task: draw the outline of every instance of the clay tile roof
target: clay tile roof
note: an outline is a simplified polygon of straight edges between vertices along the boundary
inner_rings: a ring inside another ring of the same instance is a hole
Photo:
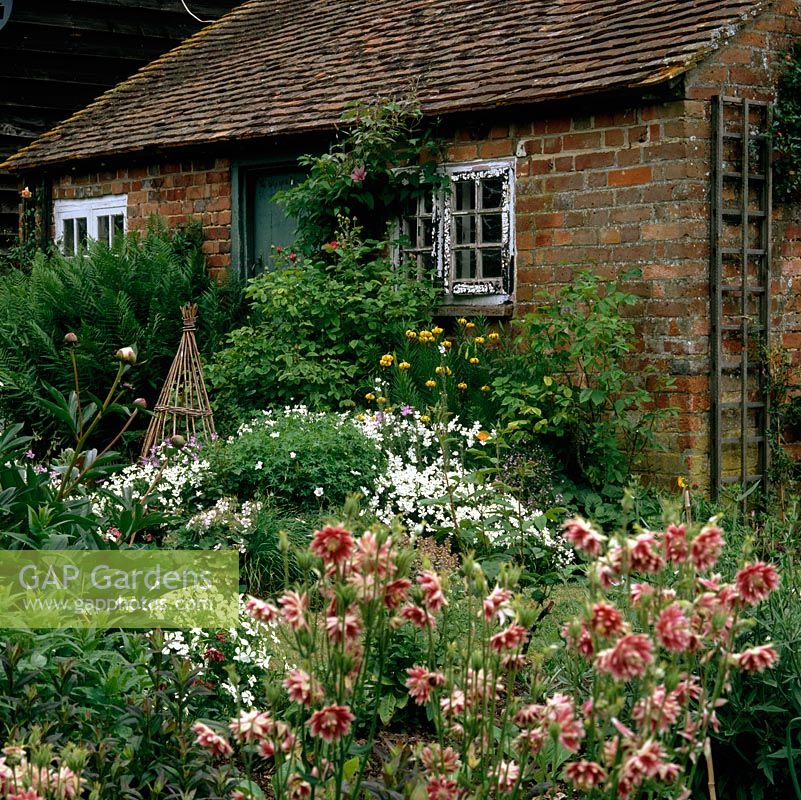
[[[659,83],[685,71],[729,36],[763,4],[757,0],[250,0],[147,66],[8,160],[3,167],[19,169],[144,150],[301,133],[331,128],[349,101],[402,93],[414,82],[425,112],[435,114],[524,104]]]

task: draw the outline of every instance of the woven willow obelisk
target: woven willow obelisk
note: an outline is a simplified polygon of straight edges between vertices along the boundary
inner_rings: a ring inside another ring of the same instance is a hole
[[[177,435],[208,440],[215,434],[214,421],[204,380],[201,362],[195,336],[197,304],[189,304],[182,307],[183,330],[179,347],[154,410],[154,415],[147,430],[141,456],[146,457],[165,440]]]

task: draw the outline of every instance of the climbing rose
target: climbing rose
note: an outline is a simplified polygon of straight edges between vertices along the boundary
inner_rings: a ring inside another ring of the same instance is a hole
[[[568,764],[565,770],[565,777],[573,784],[574,788],[583,791],[588,791],[603,783],[606,778],[606,774],[603,768],[598,764],[591,761],[584,760]]]
[[[331,705],[314,712],[308,722],[310,734],[315,737],[319,737],[329,743],[339,739],[350,731],[351,723],[355,718],[347,706]]]
[[[660,644],[668,650],[674,652],[683,652],[687,650],[691,641],[691,633],[690,624],[681,607],[678,603],[673,603],[662,611],[655,625],[656,634]]]
[[[652,644],[646,635],[638,634],[628,634],[620,639],[614,646],[599,653],[596,659],[596,665],[599,670],[610,674],[618,680],[627,680],[644,675],[648,664],[653,661]]]
[[[327,564],[339,565],[350,557],[354,542],[350,532],[340,526],[326,526],[320,530],[316,531],[309,549],[318,556]]]
[[[737,664],[741,669],[750,672],[761,672],[768,668],[772,667],[778,658],[776,651],[771,645],[761,645],[746,650],[741,653],[734,656]]]
[[[747,564],[736,574],[735,583],[738,595],[745,602],[751,605],[755,605],[762,601],[773,591],[778,588],[780,580],[778,573],[772,565],[760,561],[753,564]]]
[[[713,525],[707,525],[700,532],[693,541],[691,547],[691,559],[696,568],[700,570],[711,568],[716,563],[719,556],[725,543],[723,538],[721,529]]]

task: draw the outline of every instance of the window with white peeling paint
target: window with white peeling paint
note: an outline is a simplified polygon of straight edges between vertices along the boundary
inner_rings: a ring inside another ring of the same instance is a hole
[[[498,304],[509,300],[513,289],[514,253],[514,163],[507,161],[447,165],[442,168],[448,179],[448,190],[410,201],[400,220],[401,255],[412,262],[419,276],[432,276],[443,289],[446,303]]]
[[[77,255],[85,248],[89,239],[98,240],[111,247],[117,237],[124,234],[127,228],[127,195],[109,195],[100,197],[75,200],[55,200],[54,207],[55,237],[59,246],[66,255]]]

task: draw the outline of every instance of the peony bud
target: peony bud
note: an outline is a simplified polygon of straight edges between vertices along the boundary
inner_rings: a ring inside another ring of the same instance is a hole
[[[64,337],[64,342],[69,345],[77,344],[78,338],[76,334],[72,332],[68,332]]]
[[[138,408],[147,409],[147,402],[145,398],[140,397],[133,400],[133,405],[140,407]]]
[[[136,352],[132,347],[123,347],[116,351],[116,358],[126,363],[133,365],[135,364],[137,359]]]

